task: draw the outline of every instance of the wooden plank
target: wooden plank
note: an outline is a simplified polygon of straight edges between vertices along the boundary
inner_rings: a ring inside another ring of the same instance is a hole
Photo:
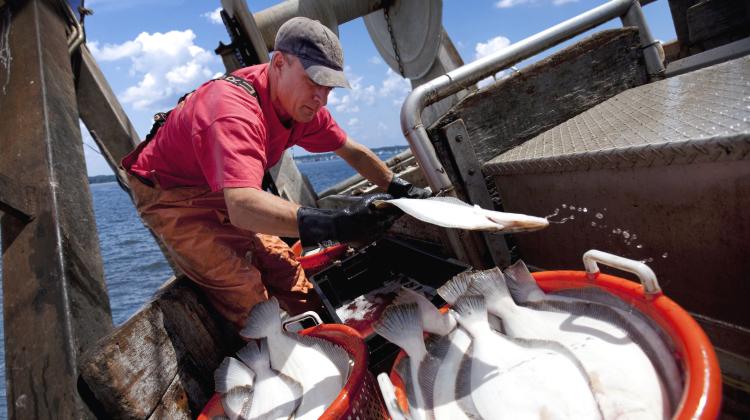
[[[705,50],[750,36],[750,7],[746,0],[704,0],[688,8],[686,13],[689,41],[690,46],[699,45],[701,49]]]
[[[166,283],[157,295],[136,314],[86,353],[80,367],[82,377],[107,415],[119,418],[146,418],[162,413],[170,415],[161,418],[171,418],[172,413],[189,413],[194,417],[213,392],[213,373],[224,355],[239,347],[239,339],[225,323],[212,314],[200,292],[185,278],[173,279]]]
[[[80,46],[81,58],[81,68],[78,77],[76,91],[80,116],[100,150],[103,156],[115,175],[119,177],[120,185],[127,186],[127,181],[124,172],[119,169],[119,162],[127,154],[140,142],[139,136],[90,52],[85,44]]]
[[[74,87],[74,81],[66,38],[67,23],[56,4],[42,0],[9,2],[0,12],[0,33],[5,41],[0,54],[13,58],[0,65],[0,174],[34,187],[38,205],[34,219],[27,223],[5,215],[2,220],[3,278],[8,418],[90,418],[92,414],[79,395],[77,361],[82,351],[111,329],[111,318],[91,199],[87,181]]]

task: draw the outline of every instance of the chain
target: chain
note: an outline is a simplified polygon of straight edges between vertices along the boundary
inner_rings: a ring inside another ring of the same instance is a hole
[[[389,0],[384,3],[384,14],[394,53],[397,62],[400,75],[405,78],[403,66],[398,50],[397,44],[394,36],[390,17],[389,10],[395,0]]]

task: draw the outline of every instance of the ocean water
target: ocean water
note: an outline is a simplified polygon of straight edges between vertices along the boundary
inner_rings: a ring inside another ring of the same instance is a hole
[[[120,325],[136,312],[172,274],[170,269],[151,235],[142,224],[128,195],[114,183],[91,184],[91,190],[103,264],[114,324]],[[297,163],[300,170],[307,175],[316,191],[320,192],[353,175],[355,171],[340,159],[322,161]],[[3,342],[0,349],[3,362],[0,366],[0,419],[7,418],[4,352],[4,331],[0,330]],[[384,160],[390,157],[393,153],[379,155]],[[2,295],[0,291],[0,304],[2,304]],[[0,273],[3,265],[0,260]]]

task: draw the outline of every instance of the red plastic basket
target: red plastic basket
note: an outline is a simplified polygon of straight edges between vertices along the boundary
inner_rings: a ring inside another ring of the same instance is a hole
[[[543,291],[550,292],[566,289],[588,287],[600,287],[629,303],[654,320],[674,342],[685,376],[683,393],[673,419],[713,419],[718,418],[721,404],[722,390],[721,374],[714,349],[705,333],[696,321],[682,308],[660,292],[656,293],[645,293],[644,288],[641,284],[621,278],[601,273],[590,274],[583,271],[548,271],[531,273]],[[389,374],[395,389],[399,405],[405,412],[408,407],[403,381],[395,368],[406,355],[402,350],[398,355]]]
[[[342,347],[350,354],[354,363],[348,379],[344,387],[337,397],[326,410],[320,418],[325,420],[344,419],[388,419],[389,417],[381,396],[375,383],[375,379],[368,369],[368,351],[364,341],[357,331],[345,325],[339,324],[324,324],[302,330],[300,334],[328,340]],[[224,413],[219,394],[214,394],[198,417],[198,420],[211,420],[214,416],[223,415]]]
[[[319,252],[305,256],[301,256],[302,252],[302,247],[300,241],[298,241],[293,244],[291,248],[295,256],[300,263],[307,274],[310,275],[318,272],[330,265],[335,260],[340,258],[346,251],[348,247],[344,244],[339,244],[325,248]]]

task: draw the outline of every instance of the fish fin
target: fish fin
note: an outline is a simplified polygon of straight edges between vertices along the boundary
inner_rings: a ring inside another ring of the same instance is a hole
[[[403,287],[398,293],[393,303],[398,304],[417,303],[423,325],[424,331],[443,336],[449,333],[455,327],[456,322],[453,318],[446,314],[442,314],[438,308],[428,299],[422,294],[407,288]]]
[[[240,332],[241,336],[247,338],[262,338],[282,331],[279,304],[275,297],[271,297],[269,300],[259,303],[252,307],[248,316],[245,326]]]
[[[225,393],[234,388],[244,386],[252,387],[254,381],[255,373],[243,363],[232,357],[225,357],[214,373],[215,387],[215,391],[221,393]]]
[[[503,271],[506,281],[507,286],[513,299],[520,304],[531,302],[538,302],[544,300],[545,294],[539,287],[525,264],[522,260],[518,260],[517,262],[507,268]]]
[[[399,305],[390,305],[383,313],[381,317],[373,326],[374,330],[379,334],[385,338],[403,349],[410,357],[418,362],[421,361],[426,353],[426,349],[423,338],[423,330],[422,323],[418,308],[416,303]]]
[[[451,347],[451,335],[447,335],[441,337],[432,344],[429,348],[429,353],[432,357],[440,359],[444,358],[447,353]]]
[[[250,387],[240,386],[231,389],[222,396],[221,402],[225,412],[229,418],[236,418],[246,412],[244,410],[245,404],[252,401],[253,392]]]
[[[438,294],[448,303],[452,305],[459,297],[465,293],[471,284],[473,273],[464,272],[456,275],[437,290]]]
[[[342,385],[346,382],[349,373],[351,360],[349,354],[342,347],[322,338],[315,337],[296,334],[288,333],[293,338],[303,344],[314,348],[322,353],[332,362],[339,372],[342,378]]]
[[[482,419],[482,418],[475,406],[471,397],[472,392],[471,379],[472,358],[465,355],[460,364],[455,381],[455,390],[456,402],[463,412],[471,419]],[[471,354],[471,346],[466,354]]]
[[[485,298],[480,295],[464,295],[455,302],[454,309],[458,314],[458,323],[470,333],[474,337],[489,330],[488,316]]]
[[[434,408],[434,394],[435,380],[442,361],[443,360],[427,355],[421,363],[418,372],[418,385],[420,386],[426,409],[430,410]]]
[[[510,300],[512,303],[512,298],[508,289],[505,278],[499,268],[495,268],[478,272],[473,276],[473,280],[467,294],[484,296],[487,301],[498,302]]]
[[[253,340],[236,353],[239,359],[256,372],[261,369],[270,367],[270,358],[264,358],[257,345]]]

